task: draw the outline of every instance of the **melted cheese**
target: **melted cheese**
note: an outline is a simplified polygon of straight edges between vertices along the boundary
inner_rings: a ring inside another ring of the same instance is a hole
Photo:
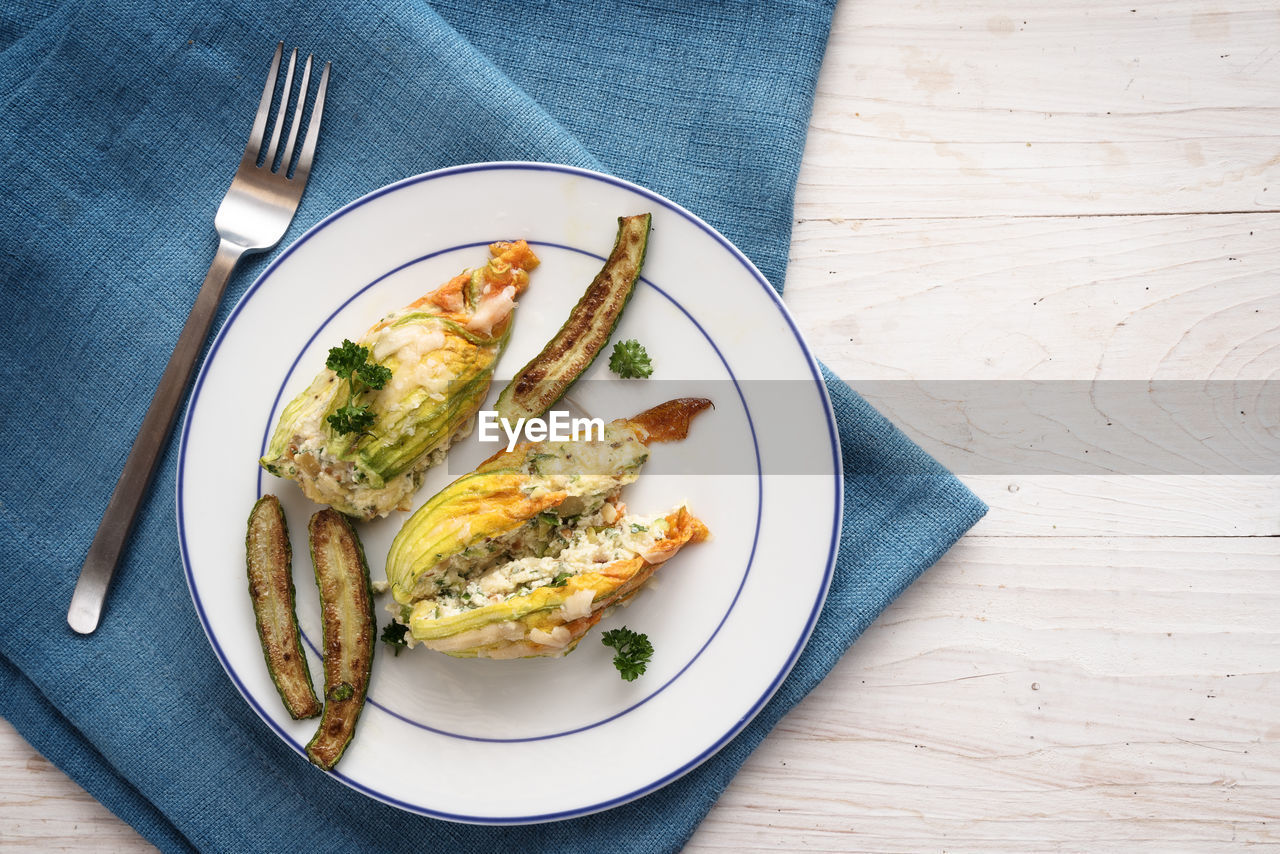
[[[507,317],[515,306],[516,289],[512,286],[508,286],[498,293],[487,295],[480,301],[475,313],[467,323],[466,328],[470,331],[487,336],[491,334],[493,327]]]
[[[519,550],[520,542],[507,539],[493,552],[479,547],[469,561],[453,563],[448,571],[434,575],[426,595],[414,604],[414,613],[430,613],[432,619],[451,616],[527,594],[531,591],[554,583],[557,577],[566,578],[598,570],[612,563],[642,555],[656,554],[655,544],[665,538],[668,524],[664,516],[629,515],[618,517],[613,525],[603,525],[603,509],[579,519],[574,528],[563,527],[557,540],[544,556],[530,556],[493,563],[489,556]],[[571,620],[591,614],[593,595],[589,589],[572,593],[560,607],[565,618]],[[534,529],[521,530],[522,538],[534,536]],[[660,559],[665,560],[669,553],[663,552]]]

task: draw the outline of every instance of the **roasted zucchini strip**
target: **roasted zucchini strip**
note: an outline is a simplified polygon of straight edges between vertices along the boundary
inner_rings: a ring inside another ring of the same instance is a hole
[[[292,555],[286,520],[277,498],[273,495],[265,495],[256,502],[249,517],[246,543],[248,586],[267,669],[289,714],[295,719],[313,718],[321,713],[321,706],[315,694],[307,661],[301,645],[301,636],[295,612],[295,592],[291,569]]]
[[[540,417],[565,394],[574,381],[588,368],[605,346],[630,298],[644,262],[652,215],[646,214],[621,217],[613,250],[601,270],[590,284],[559,331],[533,359],[516,375],[499,396],[496,407],[499,416],[510,419]]]
[[[366,698],[376,638],[369,571],[362,546],[349,520],[333,509],[327,508],[312,516],[309,528],[311,554],[320,593],[325,675],[325,703],[319,729],[305,749],[312,762],[329,771],[337,764],[352,737]]]

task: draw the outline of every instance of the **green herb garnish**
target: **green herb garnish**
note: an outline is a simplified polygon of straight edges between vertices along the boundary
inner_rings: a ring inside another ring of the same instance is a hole
[[[564,587],[569,579],[575,574],[568,571],[561,571],[556,574],[551,582],[546,586],[554,588]]]
[[[395,656],[399,655],[402,649],[407,647],[407,642],[405,638],[408,628],[405,624],[393,621],[384,628],[381,634],[381,641],[393,647]]]
[[[390,368],[369,361],[369,349],[344,338],[342,346],[330,349],[325,365],[340,378],[348,381],[349,401],[328,416],[327,421],[337,434],[362,433],[374,424],[375,417],[367,404],[355,405],[356,396],[366,390],[381,390],[391,378]]]
[[[644,347],[635,339],[615,342],[609,361],[609,369],[623,378],[648,378],[653,372],[652,362]]]
[[[526,465],[530,474],[537,476],[544,473],[540,470],[540,465],[543,460],[555,458],[555,454],[535,452],[528,455],[526,461]]]
[[[623,680],[632,681],[645,672],[646,667],[653,654],[653,648],[646,634],[634,632],[625,627],[603,632],[602,644],[617,650],[612,663],[618,670]]]

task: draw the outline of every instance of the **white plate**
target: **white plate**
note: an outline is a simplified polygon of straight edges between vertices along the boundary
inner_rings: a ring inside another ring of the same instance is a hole
[[[701,416],[683,444],[653,445],[647,473],[623,495],[634,512],[664,512],[685,499],[714,536],[681,552],[629,606],[607,617],[573,654],[558,660],[496,661],[456,660],[421,648],[396,656],[380,643],[359,731],[333,775],[371,797],[414,812],[456,821],[512,825],[567,818],[619,805],[672,781],[712,756],[760,710],[796,661],[823,604],[836,552],[841,514],[840,458],[832,412],[815,363],[773,289],[743,255],[703,221],[655,193],[604,174],[546,164],[496,163],[457,167],[408,179],[359,199],[322,221],[285,250],[248,290],[219,334],[195,385],[183,431],[177,483],[177,522],[189,587],[208,638],[235,685],[262,719],[301,756],[317,722],[290,720],[266,672],[246,591],[243,542],[247,513],[262,492],[280,495],[292,532],[298,608],[314,679],[321,680],[319,611],[306,543],[306,521],[317,508],[291,483],[267,475],[255,464],[281,408],[322,367],[327,350],[464,269],[485,262],[487,242],[525,237],[542,260],[520,302],[510,346],[499,364],[489,401],[556,330],[613,245],[617,216],[652,211],[653,227],[643,278],[614,338],[639,338],[657,366],[652,381],[580,384],[573,395],[590,413],[609,419],[631,415],[682,391],[712,397],[717,407]],[[650,635],[656,650],[646,675],[631,683],[620,680],[597,633],[624,624]],[[473,436],[431,473],[418,502],[495,450]],[[375,581],[384,577],[385,552],[407,513],[359,526]],[[788,459],[788,448],[809,451],[804,474]],[[587,377],[608,377],[604,357]]]

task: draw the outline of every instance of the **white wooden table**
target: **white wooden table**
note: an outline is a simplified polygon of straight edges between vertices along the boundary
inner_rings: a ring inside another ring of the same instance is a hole
[[[1006,0],[842,0],[837,12],[800,181],[787,300],[819,358],[848,380],[925,379],[1274,378],[1280,365],[1280,10],[1274,0],[1219,0],[1010,2]],[[784,721],[749,762],[694,837],[689,850],[1029,851],[1034,850],[1219,851],[1280,843],[1280,478],[1273,476],[988,476],[964,478],[993,508],[984,521],[880,618],[817,691]],[[47,851],[148,851],[148,845],[1,724],[0,729],[0,839]]]

